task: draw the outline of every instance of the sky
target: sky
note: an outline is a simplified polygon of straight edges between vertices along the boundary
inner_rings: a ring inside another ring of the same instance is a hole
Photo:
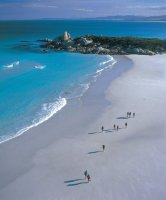
[[[107,16],[122,15],[136,15],[147,16],[162,15],[166,15],[166,0],[0,0],[0,20],[11,19],[30,19],[53,18],[67,18],[65,19],[74,18],[86,18]]]

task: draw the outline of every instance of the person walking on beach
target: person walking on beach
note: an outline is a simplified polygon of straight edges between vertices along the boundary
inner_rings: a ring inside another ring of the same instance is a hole
[[[125,128],[127,128],[127,121],[125,124]]]
[[[129,112],[127,112],[127,119],[129,116]]]
[[[87,178],[88,182],[91,181],[91,178],[89,174],[88,173]]]
[[[102,133],[104,130],[104,126],[101,127]]]
[[[135,113],[133,113],[133,119],[135,117]]]
[[[117,132],[119,130],[119,126],[117,124]]]
[[[116,127],[115,123],[113,127],[114,127],[114,131]]]
[[[86,180],[88,174],[87,169],[84,173],[85,177]]]
[[[105,149],[105,145],[102,145],[103,152]]]

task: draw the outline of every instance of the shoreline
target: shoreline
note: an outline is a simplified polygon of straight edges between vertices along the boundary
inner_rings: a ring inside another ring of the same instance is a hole
[[[2,140],[0,140],[0,146],[3,143],[7,142],[20,136],[27,132],[31,129],[40,125],[48,120],[54,116],[58,112],[66,106],[67,102],[65,98],[61,98],[60,100],[59,98],[59,102],[61,99],[61,105],[60,107],[56,107],[56,111],[54,114],[54,112],[49,113],[49,117],[48,115],[44,117],[46,118],[43,119],[43,118],[39,121],[23,128],[21,129],[17,132],[6,136],[6,135],[1,138],[6,138]],[[56,102],[54,102],[54,104],[59,103],[58,101]]]
[[[106,65],[104,64],[112,62],[111,65],[105,66],[102,67],[104,68],[99,69],[94,73],[96,74],[91,75],[90,79],[86,80],[86,82],[84,83],[78,83],[80,84],[76,87],[76,91],[81,84],[83,89],[82,89],[81,93],[76,94],[76,96],[71,96],[73,95],[72,92],[69,96],[63,95],[58,97],[55,102],[48,102],[44,104],[51,104],[53,105],[51,111],[50,111],[44,116],[39,119],[37,118],[32,120],[35,121],[31,124],[29,124],[24,127],[20,128],[17,132],[6,135],[0,137],[0,144],[1,144],[8,141],[18,137],[23,134],[30,130],[30,129],[38,126],[51,118],[55,115],[62,109],[66,106],[68,101],[70,101],[70,99],[80,98],[86,93],[89,88],[90,85],[98,79],[98,77],[102,75],[103,71],[108,70],[106,69],[111,69],[116,62],[116,60],[114,60],[113,56],[106,56],[105,54],[105,57],[109,57],[109,59],[99,64],[99,65],[101,64]],[[101,56],[100,54],[99,56]]]
[[[31,124],[27,125],[15,133],[9,134],[10,135],[5,135],[2,137],[0,137],[5,139],[0,140],[0,145],[3,143],[7,142],[22,135],[22,134],[26,134],[29,130],[42,124],[49,120],[51,118],[56,116],[57,112],[61,111],[67,104],[67,102],[71,100],[71,99],[82,98],[83,95],[86,94],[87,90],[89,90],[89,86],[90,88],[92,84],[97,81],[100,76],[102,75],[105,70],[111,70],[114,65],[116,62],[116,61],[113,56],[107,55],[108,58],[108,56],[111,58],[101,63],[104,65],[107,63],[112,62],[111,65],[105,66],[102,68],[97,70],[93,76],[91,74],[91,78],[90,78],[87,83],[87,79],[85,83],[81,83],[80,85],[86,85],[86,87],[85,89],[83,88],[80,94],[77,95],[72,97],[73,96],[65,96],[63,95],[58,97],[57,101],[48,103],[53,105],[54,108],[54,105],[56,108],[52,110],[57,110],[46,113],[48,114],[39,119],[34,119],[34,121],[38,121]],[[55,106],[57,104],[61,104],[59,106]],[[76,88],[79,87],[78,85]],[[101,56],[100,54],[99,56]],[[46,104],[48,104],[47,102]]]
[[[121,67],[121,63],[124,61],[130,62],[127,57],[123,56],[114,56],[115,60],[119,60],[113,67],[112,69],[107,69],[98,77],[96,81],[92,83],[90,87],[82,97],[74,99],[69,100],[67,105],[59,112],[58,112],[52,117],[46,121],[39,125],[30,129],[17,137],[12,138],[7,141],[0,144],[0,149],[3,149],[0,152],[0,162],[4,164],[4,169],[0,171],[0,175],[4,174],[3,170],[6,171],[5,163],[1,160],[3,157],[3,151],[7,153],[9,158],[5,158],[10,162],[10,157],[17,157],[20,150],[16,152],[18,144],[20,149],[24,149],[24,154],[20,160],[24,160],[22,168],[23,171],[26,163],[26,169],[28,165],[28,168],[32,167],[32,160],[26,161],[24,157],[35,152],[44,147],[48,146],[53,140],[55,141],[60,139],[64,137],[72,137],[76,135],[74,134],[66,135],[67,130],[62,126],[63,118],[70,117],[73,111],[76,113],[79,111],[78,117],[69,120],[72,121],[66,125],[74,132],[79,132],[79,125],[75,126],[78,122],[83,129],[83,124],[89,124],[88,120],[92,121],[93,120],[102,112],[103,108],[107,107],[109,103],[104,97],[105,95],[105,91],[109,84],[120,75],[130,68],[130,64],[126,64]],[[62,130],[63,135],[56,134],[56,135],[53,134],[54,124],[56,124],[56,128],[58,133],[58,130]],[[18,164],[14,160],[14,163],[10,163],[8,171],[10,171],[10,166],[15,166],[16,169]],[[48,132],[46,131],[50,129],[48,128],[51,127],[51,133],[49,133],[49,137],[47,138],[44,132]],[[4,184],[5,180],[0,183],[0,188]],[[29,145],[33,146],[32,147],[31,152],[29,149]],[[94,99],[92,103],[89,102],[90,99]],[[13,148],[12,153],[9,149]],[[91,113],[88,111],[90,110],[94,111]],[[72,128],[71,124],[75,124]],[[20,171],[20,167],[16,170]],[[83,117],[79,117],[80,114]],[[33,143],[29,142],[33,140]],[[96,98],[93,97],[96,96]]]
[[[147,56],[136,56],[118,57],[120,60],[113,69],[113,74],[111,70],[106,70],[90,88],[84,96],[76,101],[71,100],[65,108],[54,117],[39,126],[32,129],[26,134],[0,145],[0,157],[1,167],[0,174],[1,178],[0,185],[0,197],[4,200],[12,199],[15,200],[22,199],[26,200],[63,199],[84,199],[87,193],[86,199],[114,199],[119,200],[123,199],[127,200],[131,199],[135,200],[140,199],[163,199],[166,195],[164,186],[166,182],[165,171],[165,133],[166,127],[163,123],[165,114],[163,110],[165,89],[165,55],[159,55],[151,57]],[[83,173],[86,169],[91,176],[91,182],[86,184]],[[137,117],[128,119],[125,118],[128,111],[135,112]],[[113,131],[113,124],[119,125],[119,131]],[[103,143],[106,147],[105,152],[101,151]],[[105,126],[105,131],[101,134],[101,126]],[[123,126],[127,119],[128,125],[127,129]]]

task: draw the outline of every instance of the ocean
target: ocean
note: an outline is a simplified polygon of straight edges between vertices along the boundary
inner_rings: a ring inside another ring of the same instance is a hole
[[[0,96],[0,142],[3,142],[19,135],[31,128],[40,124],[47,120],[54,115],[64,107],[70,99],[77,98],[83,95],[90,86],[92,82],[96,80],[103,70],[113,67],[115,62],[114,58],[112,56],[90,55],[83,55],[75,53],[64,53],[66,52],[57,53],[53,52],[49,53],[42,53],[37,50],[37,40],[39,39],[48,38],[53,39],[67,31],[71,34],[72,37],[90,34],[108,36],[133,36],[166,39],[166,22],[122,22],[100,21],[66,20],[52,21],[43,20],[34,21],[0,21]],[[33,49],[28,49],[25,44],[31,44]]]

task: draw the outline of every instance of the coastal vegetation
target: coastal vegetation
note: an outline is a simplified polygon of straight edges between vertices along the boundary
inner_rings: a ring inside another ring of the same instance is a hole
[[[77,52],[87,54],[95,54],[124,55],[133,54],[148,55],[152,55],[166,53],[166,40],[163,40],[155,38],[148,38],[126,37],[109,37],[103,36],[87,35],[82,37],[72,38],[71,38],[69,33],[65,32],[63,36],[58,37],[53,40],[48,39],[42,40],[46,44],[42,44],[41,47],[43,48],[43,52],[47,52],[50,49],[57,51],[62,51]]]

